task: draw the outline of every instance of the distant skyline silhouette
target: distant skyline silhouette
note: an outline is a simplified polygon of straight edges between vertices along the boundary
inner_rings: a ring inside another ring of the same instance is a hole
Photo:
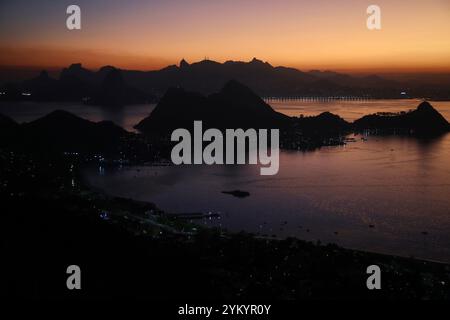
[[[306,72],[284,66],[273,66],[268,62],[255,58],[247,62],[229,60],[223,64],[212,60],[206,60],[190,63],[183,59],[176,65],[170,65],[155,71],[146,71],[117,69],[113,66],[104,66],[95,70],[85,68],[81,63],[74,63],[58,72],[39,71],[31,75],[31,71],[0,69],[0,87],[3,99],[16,100],[24,97],[20,92],[29,93],[25,98],[42,101],[73,100],[109,106],[113,101],[120,105],[155,101],[171,87],[179,87],[207,94],[217,92],[228,80],[237,80],[253,89],[258,95],[268,98],[283,97],[298,98],[305,97],[376,98],[380,99],[395,98],[408,98],[449,99],[450,74],[434,75],[392,75],[387,77],[375,75],[352,75],[330,71],[311,70]]]

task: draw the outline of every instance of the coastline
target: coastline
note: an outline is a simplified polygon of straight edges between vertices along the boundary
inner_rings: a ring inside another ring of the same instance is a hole
[[[184,223],[191,228],[194,224],[198,229],[213,230],[218,232],[225,237],[232,237],[239,234],[243,234],[265,241],[275,241],[273,242],[283,241],[289,239],[294,239],[298,241],[309,243],[314,243],[314,242],[302,239],[295,236],[280,237],[276,237],[268,235],[257,234],[243,230],[239,231],[230,231],[225,228],[219,228],[207,226],[195,222],[189,223],[186,221],[193,220],[200,221],[209,217],[205,213],[203,218],[189,219],[178,219],[182,225]],[[163,210],[158,208],[158,204],[153,202],[131,199],[133,198],[123,198],[109,194],[104,191],[99,187],[96,187],[83,178],[81,178],[80,182],[86,190],[103,198],[109,198],[112,202],[115,199],[125,199],[131,203],[138,205],[145,205],[149,207],[154,207],[156,211],[168,218],[169,220],[178,218],[187,213],[179,213],[173,214],[167,213]],[[330,242],[322,245],[330,245],[335,246],[343,250],[347,250],[362,254],[373,255],[377,255],[394,258],[403,259],[414,261],[420,261],[445,265],[450,265],[450,263],[442,260],[417,257],[414,257],[409,255],[393,254],[385,253],[381,251],[365,250],[349,247],[343,247],[337,244]],[[151,164],[139,165],[139,167],[155,167]],[[130,169],[135,166],[129,165]],[[190,212],[188,208],[185,212]],[[286,150],[292,152],[297,152],[290,150]],[[192,233],[188,233],[187,235],[192,235]]]

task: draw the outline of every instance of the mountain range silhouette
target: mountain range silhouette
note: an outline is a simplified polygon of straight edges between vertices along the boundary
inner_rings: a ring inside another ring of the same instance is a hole
[[[219,91],[229,80],[235,80],[244,84],[261,96],[278,96],[309,95],[328,96],[332,95],[375,94],[377,90],[383,89],[387,93],[398,96],[398,83],[375,76],[363,77],[354,77],[333,72],[322,72],[318,71],[304,72],[293,68],[281,67],[274,67],[268,63],[255,58],[249,62],[231,61],[221,63],[210,60],[205,60],[190,64],[184,59],[177,65],[172,65],[156,71],[143,71],[121,70],[123,77],[127,84],[144,92],[158,96],[162,96],[169,87],[181,87],[187,90],[199,92],[205,94],[209,94]],[[77,77],[87,83],[94,84],[100,83],[105,75],[105,70],[112,67],[101,67],[98,72],[93,72],[83,68],[80,64],[75,64],[63,70],[62,75],[70,74]]]
[[[159,70],[151,71],[123,70],[110,66],[105,66],[96,71],[92,71],[83,67],[81,63],[76,63],[62,70],[58,79],[51,78],[45,71],[35,78],[16,84],[6,83],[2,89],[6,94],[0,97],[4,100],[28,99],[42,101],[64,101],[69,100],[101,105],[122,105],[157,101],[170,87],[178,87],[208,95],[219,91],[229,80],[235,80],[247,86],[261,97],[295,97],[299,96],[330,97],[350,96],[376,98],[434,97],[442,99],[450,98],[447,85],[427,85],[427,83],[401,82],[390,80],[376,75],[362,76],[355,76],[329,71],[314,70],[305,72],[292,68],[280,66],[275,67],[268,63],[255,58],[249,62],[229,61],[222,63],[206,60],[190,64],[184,59],[178,65],[171,65]],[[32,96],[26,97],[20,96],[20,91],[30,92]]]

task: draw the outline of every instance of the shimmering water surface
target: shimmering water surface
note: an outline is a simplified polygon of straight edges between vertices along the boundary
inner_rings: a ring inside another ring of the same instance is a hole
[[[433,141],[419,141],[409,138],[370,138],[366,141],[359,140],[344,147],[329,147],[313,152],[282,152],[280,156],[280,172],[275,176],[260,176],[257,166],[194,166],[122,168],[102,173],[96,167],[85,170],[85,176],[89,183],[114,195],[155,202],[161,208],[172,213],[212,212],[221,214],[221,219],[206,220],[201,223],[225,227],[234,231],[245,230],[269,236],[294,236],[311,241],[334,242],[346,247],[407,256],[413,256],[450,262],[450,134]],[[235,198],[220,191],[236,189],[248,191],[251,195],[246,198]]]

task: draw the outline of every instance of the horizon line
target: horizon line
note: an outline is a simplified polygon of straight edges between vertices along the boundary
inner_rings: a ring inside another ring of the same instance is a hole
[[[410,68],[404,67],[374,67],[362,68],[364,67],[346,68],[338,67],[334,68],[326,67],[322,68],[318,67],[300,68],[295,66],[280,64],[282,65],[274,65],[267,61],[255,57],[250,60],[235,60],[231,59],[223,60],[215,60],[205,57],[204,59],[192,62],[187,61],[185,58],[180,58],[178,63],[171,63],[151,68],[147,68],[143,67],[139,68],[121,67],[114,64],[94,65],[88,63],[86,64],[79,61],[64,65],[45,66],[39,65],[4,65],[0,64],[0,71],[7,69],[17,71],[46,71],[57,72],[74,65],[80,64],[85,69],[92,71],[98,71],[105,67],[113,67],[120,70],[146,72],[159,71],[169,67],[175,67],[180,68],[180,62],[185,61],[190,65],[197,64],[206,61],[217,63],[222,65],[226,63],[250,63],[256,60],[265,64],[269,64],[271,67],[276,68],[281,67],[293,69],[302,72],[310,72],[314,71],[343,73],[354,74],[432,74],[450,74],[450,67],[444,69],[437,67]]]

